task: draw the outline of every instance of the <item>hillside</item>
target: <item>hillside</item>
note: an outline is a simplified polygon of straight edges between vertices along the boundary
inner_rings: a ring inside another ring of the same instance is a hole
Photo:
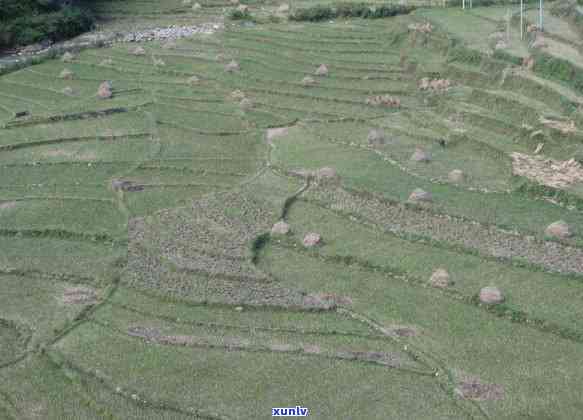
[[[535,30],[537,11],[529,8],[523,41],[515,9],[499,6],[466,8],[418,1],[416,11],[391,17],[341,18],[311,22],[290,19],[316,2],[249,1],[243,6],[222,0],[103,1],[96,4],[100,32],[136,33],[154,28],[191,28],[193,36],[118,43],[71,52],[0,76],[0,419],[268,419],[275,407],[306,407],[316,419],[576,419],[582,416],[583,294],[583,60],[580,56],[583,41],[574,14],[547,13],[544,33]]]

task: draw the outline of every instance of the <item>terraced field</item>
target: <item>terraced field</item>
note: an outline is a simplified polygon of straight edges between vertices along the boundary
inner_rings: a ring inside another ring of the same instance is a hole
[[[312,417],[324,419],[572,419],[581,417],[583,253],[583,171],[573,159],[583,151],[581,96],[575,88],[517,63],[534,52],[514,31],[506,54],[492,54],[484,38],[499,31],[505,15],[502,8],[476,8],[466,13],[451,9],[420,9],[410,15],[384,19],[305,23],[227,24],[224,31],[175,41],[123,44],[77,52],[71,60],[51,60],[0,76],[0,419],[270,419],[272,407],[308,407]],[[100,2],[107,28],[221,21],[231,5],[208,1],[199,10],[181,2]],[[581,41],[566,21],[553,17],[547,38],[572,47]],[[485,304],[478,295],[485,286],[497,287],[505,298],[498,304]],[[575,234],[555,238],[545,228],[562,219]],[[250,3],[254,14],[263,7],[275,9],[280,3]],[[466,37],[477,26],[484,32]]]

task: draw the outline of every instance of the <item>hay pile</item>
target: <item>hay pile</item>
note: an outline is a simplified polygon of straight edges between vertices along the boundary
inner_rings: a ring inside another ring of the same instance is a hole
[[[197,85],[200,81],[200,79],[196,76],[191,76],[191,77],[187,79],[187,84],[191,85],[192,86]]]
[[[241,108],[245,110],[250,109],[251,109],[254,107],[254,103],[248,98],[243,98],[240,102],[239,104]]]
[[[231,91],[230,97],[232,100],[239,101],[243,100],[246,96],[245,93],[238,89],[232,92]]]
[[[98,64],[101,66],[105,66],[105,67],[114,65],[113,64],[113,60],[110,58],[108,58],[103,60]]]
[[[61,73],[59,74],[59,78],[62,79],[66,80],[70,80],[74,79],[75,75],[74,72],[68,69],[63,69]]]
[[[70,63],[74,61],[75,60],[75,56],[71,53],[69,52],[65,52],[61,58],[61,61],[64,63]]]
[[[308,87],[314,86],[318,84],[318,83],[314,78],[310,76],[307,76],[303,78],[301,83],[302,83],[303,86]]]
[[[433,30],[433,26],[428,22],[424,23],[413,23],[408,25],[408,30],[411,32],[427,33],[431,33]]]
[[[441,92],[446,91],[450,88],[452,84],[449,79],[431,79],[426,77],[421,79],[418,86],[420,90],[429,90],[437,92]]]
[[[101,83],[98,89],[97,94],[98,98],[103,99],[109,99],[113,96],[111,83],[107,81]]]
[[[325,64],[321,64],[316,70],[314,74],[317,76],[328,76],[329,72],[328,68]]]
[[[452,284],[450,276],[448,272],[443,268],[439,268],[433,272],[430,278],[429,282],[432,287],[441,288],[446,288]]]
[[[74,94],[74,90],[70,86],[66,86],[62,91],[63,94],[67,96],[73,96]]]
[[[392,108],[398,108],[402,105],[400,99],[393,97],[389,95],[377,95],[375,96],[371,96],[367,98],[365,102],[367,105],[378,106],[384,106]]]
[[[136,47],[130,51],[130,55],[131,54],[135,56],[142,56],[146,55],[146,52],[144,48],[140,46],[138,46]]]
[[[338,181],[340,178],[335,169],[330,167],[324,167],[315,171],[314,175],[317,181],[320,182]]]
[[[275,138],[278,137],[286,136],[289,132],[289,131],[288,127],[279,127],[277,128],[272,128],[267,130],[267,140],[270,141]]]
[[[273,235],[287,235],[290,231],[291,230],[289,224],[283,221],[279,221],[272,226],[271,233]]]
[[[450,181],[456,183],[460,183],[464,181],[465,180],[465,176],[464,172],[458,169],[453,169],[448,175],[449,182]]]
[[[550,119],[543,116],[539,116],[539,122],[545,126],[554,129],[559,130],[563,134],[567,134],[575,132],[576,130],[575,122],[572,120],[560,120]]]
[[[95,304],[98,300],[97,294],[95,290],[91,288],[84,286],[77,286],[79,287],[67,288],[64,292],[62,300],[64,304]]]
[[[312,232],[311,232],[307,234],[306,234],[303,240],[303,243],[304,247],[310,248],[321,244],[322,242],[322,238],[320,234]]]
[[[320,310],[334,310],[337,306],[335,300],[328,295],[318,293],[306,295],[303,300],[303,306],[305,309]]]
[[[430,162],[431,160],[431,155],[426,150],[421,147],[416,147],[415,151],[412,155],[410,159],[411,160],[417,162]]]
[[[563,220],[558,221],[550,224],[545,230],[545,235],[556,238],[561,239],[567,239],[573,236],[574,232],[572,228]]]
[[[488,304],[498,304],[504,302],[504,297],[501,292],[497,287],[488,286],[481,289],[479,293],[479,299],[481,303]]]
[[[239,63],[234,60],[230,61],[225,67],[225,71],[228,72],[236,72],[240,71],[240,67]]]
[[[573,184],[583,182],[583,166],[573,158],[566,161],[557,160],[540,156],[533,156],[515,152],[511,154],[512,162],[512,171],[514,175],[523,176],[544,185],[560,189],[568,187]]]
[[[249,6],[245,5],[239,5],[237,8],[238,11],[244,14],[248,12],[249,10]]]
[[[418,189],[413,190],[407,199],[411,202],[419,203],[422,202],[432,202],[433,200],[432,194],[420,188],[416,188]]]
[[[504,40],[498,40],[495,45],[494,49],[497,50],[505,49],[508,48],[508,45],[506,41]]]
[[[192,6],[192,10],[195,11],[197,11],[201,9],[202,8],[201,4],[197,2],[198,3],[196,3]]]

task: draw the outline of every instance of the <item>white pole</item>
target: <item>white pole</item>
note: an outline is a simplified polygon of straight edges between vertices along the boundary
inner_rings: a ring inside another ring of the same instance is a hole
[[[523,39],[523,4],[523,0],[521,0],[520,7],[520,37],[522,41]]]
[[[465,0],[462,0],[462,8],[465,9]]]
[[[539,9],[539,29],[542,33],[543,29],[543,0],[540,0]]]

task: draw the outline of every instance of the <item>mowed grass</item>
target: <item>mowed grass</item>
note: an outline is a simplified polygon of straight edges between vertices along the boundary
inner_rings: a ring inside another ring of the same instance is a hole
[[[506,8],[432,9],[390,19],[229,26],[224,32],[179,40],[174,47],[163,42],[140,43],[146,55],[133,55],[134,43],[81,51],[72,63],[52,60],[0,77],[0,414],[15,418],[254,419],[271,418],[271,407],[303,405],[317,419],[574,418],[580,417],[581,280],[480,257],[469,250],[392,235],[301,197],[310,182],[288,171],[332,167],[338,172],[342,187],[404,203],[413,189],[422,188],[434,194],[430,210],[508,229],[543,240],[546,225],[562,218],[575,227],[583,225],[581,208],[570,209],[512,190],[522,182],[512,175],[510,152],[532,153],[537,144],[524,133],[523,124],[537,126],[540,114],[578,119],[567,103],[578,99],[568,87],[546,82],[529,73],[501,76],[506,63],[485,58],[480,65],[448,61],[448,36],[465,38],[466,46],[484,51],[491,46],[487,36],[500,30]],[[102,29],[128,29],[218,21],[235,6],[219,0],[203,1],[198,11],[180,0],[163,1],[98,2],[97,12],[111,18]],[[345,297],[338,311],[307,311],[301,307],[252,305],[249,299],[265,290],[277,296],[283,289],[299,299],[311,293]],[[460,370],[504,389],[502,399],[475,401],[458,396]],[[569,159],[581,144],[580,132],[563,136],[544,130],[545,155]],[[336,357],[346,351],[384,351],[398,358],[400,365],[393,367]],[[191,266],[134,264],[131,245],[156,258],[183,257]],[[475,295],[487,285],[499,286],[507,299],[498,309],[476,304]],[[154,328],[189,345],[173,345],[130,335],[135,327]],[[438,266],[447,268],[455,284],[443,292],[425,284]],[[81,286],[95,289],[96,302],[65,303],[68,289]],[[442,92],[419,91],[421,78],[451,78],[452,88]],[[400,98],[400,108],[370,106],[366,99],[379,94]],[[308,231],[323,234],[324,245],[310,252],[302,249],[301,241]],[[413,37],[407,26],[428,19],[436,25],[431,35]],[[292,233],[285,237],[269,236],[269,228],[281,218],[290,224]],[[248,2],[253,13],[270,14],[281,2]],[[370,129],[383,129],[387,143],[373,148],[367,138]],[[409,159],[417,146],[432,153],[431,163],[415,163]],[[513,31],[509,52],[521,57],[529,52]],[[112,83],[113,98],[97,99],[96,90],[105,79]],[[446,176],[455,168],[467,173],[466,182],[454,186]],[[396,327],[410,328],[413,336],[386,335]],[[291,349],[301,344],[320,347],[320,354]],[[235,288],[221,288],[228,275],[240,282]],[[75,73],[72,81],[58,78],[65,67]],[[224,71],[231,59],[240,63],[239,72]],[[320,64],[328,65],[328,76],[313,74]],[[289,127],[268,140],[268,128]],[[550,30],[561,31],[563,21],[551,21]],[[318,81],[314,87],[303,86],[306,75]],[[18,111],[29,111],[31,118],[15,119]],[[571,244],[582,245],[579,231]],[[309,6],[314,2],[296,2],[293,7]],[[249,344],[238,349],[231,339]]]

